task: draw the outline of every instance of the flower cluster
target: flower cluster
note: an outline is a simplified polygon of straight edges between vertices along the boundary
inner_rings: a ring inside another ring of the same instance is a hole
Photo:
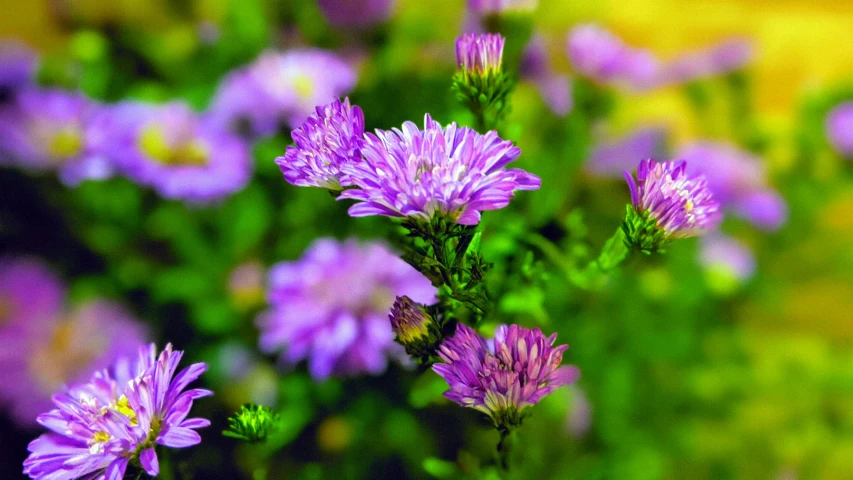
[[[255,135],[268,135],[276,132],[282,121],[292,127],[298,126],[314,112],[316,106],[325,104],[349,92],[355,85],[357,77],[354,71],[344,60],[332,52],[316,49],[295,49],[284,52],[265,51],[253,64],[230,73],[220,85],[210,107],[210,114],[218,122],[233,128],[246,121],[250,130]]]
[[[195,430],[210,425],[210,421],[201,418],[187,418],[194,400],[213,394],[206,389],[185,389],[204,372],[207,367],[202,363],[193,364],[175,375],[183,353],[172,349],[171,343],[158,355],[154,344],[140,349],[137,362],[127,358],[118,360],[111,369],[97,372],[87,384],[80,385],[54,397],[55,409],[38,417],[39,423],[52,431],[34,440],[29,446],[30,455],[24,463],[24,473],[34,478],[123,478],[129,464],[139,464],[148,475],[155,476],[159,474],[159,462],[155,447],[159,445],[174,448],[183,448],[198,444],[202,440]]]
[[[781,227],[787,220],[787,206],[783,198],[767,184],[767,175],[764,165],[760,159],[752,154],[727,144],[710,142],[696,142],[687,145],[680,149],[676,157],[687,161],[689,173],[704,175],[707,181],[708,187],[723,208],[748,221],[758,228],[772,231]]]
[[[650,252],[659,250],[672,239],[698,235],[716,227],[722,217],[719,211],[719,204],[714,198],[703,176],[688,174],[685,161],[659,163],[647,158],[639,163],[636,179],[628,172],[624,172],[631,194],[632,205],[628,207],[628,214],[623,226],[627,244],[632,248],[637,248],[644,252]]]
[[[841,155],[849,158],[853,158],[853,101],[849,101],[836,106],[829,114],[826,120],[826,128],[828,140],[833,148]]]
[[[265,352],[283,351],[281,359],[291,365],[307,359],[309,371],[315,378],[323,379],[332,375],[345,376],[365,373],[376,374],[384,372],[389,356],[399,356],[401,348],[394,343],[394,334],[389,326],[388,314],[397,296],[406,295],[419,302],[430,304],[435,301],[436,290],[426,278],[379,243],[360,244],[353,239],[342,243],[329,239],[322,239],[315,242],[299,261],[278,263],[269,273],[268,301],[272,308],[258,316],[257,324],[261,332],[260,347]]]
[[[579,378],[579,370],[573,366],[561,366],[563,352],[567,349],[568,345],[554,346],[556,334],[547,337],[538,329],[529,329],[515,325],[501,326],[497,329],[493,342],[488,342],[466,325],[459,324],[454,336],[445,340],[438,352],[442,362],[434,365],[432,369],[448,382],[450,389],[444,396],[464,407],[473,408],[488,415],[498,428],[509,428],[520,424],[525,408],[535,404],[561,386],[571,384]]]
[[[506,207],[516,190],[534,190],[540,187],[540,178],[519,169],[504,169],[506,165],[519,157],[521,151],[510,142],[503,140],[493,131],[482,135],[469,128],[457,126],[454,122],[444,129],[427,114],[424,129],[420,130],[414,123],[406,122],[401,129],[367,134],[367,140],[362,150],[365,161],[346,165],[345,169],[356,188],[343,191],[340,197],[362,202],[350,207],[349,214],[355,217],[373,215],[413,218],[427,222],[437,213],[462,225],[476,225],[480,220],[481,212]]]
[[[661,61],[650,52],[627,45],[621,39],[598,25],[586,24],[574,28],[569,34],[567,46],[568,57],[576,70],[584,76],[599,83],[620,85],[636,91],[642,91],[671,84],[678,84],[739,70],[752,60],[753,52],[751,43],[740,39],[729,40],[704,50],[685,53],[669,61]]]
[[[121,306],[107,300],[95,300],[70,308],[65,305],[65,287],[47,267],[36,261],[27,259],[2,259],[0,263],[0,403],[5,404],[16,421],[25,426],[32,424],[36,416],[50,407],[51,394],[88,379],[97,370],[109,366],[114,360],[137,350],[149,336],[147,330]]]
[[[343,102],[336,100],[330,104],[316,108],[315,113],[291,134],[296,145],[287,148],[284,156],[276,159],[286,180],[293,185],[322,187],[335,191],[351,184],[344,177],[342,170],[344,165],[361,161],[362,156],[361,149],[364,142],[364,118],[362,110],[357,106],[351,106],[348,98]]]

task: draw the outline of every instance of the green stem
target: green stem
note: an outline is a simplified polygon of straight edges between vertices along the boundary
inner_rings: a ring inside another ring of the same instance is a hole
[[[499,428],[500,438],[496,448],[498,455],[500,468],[504,471],[509,471],[509,458],[511,447],[511,430],[507,428]]]

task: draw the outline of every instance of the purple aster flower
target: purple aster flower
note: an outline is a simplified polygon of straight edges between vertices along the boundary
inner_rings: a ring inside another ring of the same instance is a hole
[[[535,404],[561,386],[571,384],[579,378],[580,371],[575,366],[561,366],[563,352],[567,349],[568,345],[554,346],[556,334],[547,337],[538,329],[529,329],[515,325],[498,327],[491,345],[468,326],[459,323],[454,336],[445,340],[438,351],[442,362],[434,365],[433,370],[445,379],[451,388],[444,396],[464,407],[473,408],[490,416],[497,427],[506,427],[519,424],[524,409]]]
[[[661,83],[682,83],[723,74],[741,69],[753,59],[754,53],[753,45],[750,41],[742,39],[733,39],[721,43],[708,49],[695,52],[688,52],[662,66]]]
[[[117,106],[114,110],[112,154],[119,169],[125,176],[143,185],[150,186],[165,198],[185,200],[192,203],[208,203],[225,197],[243,188],[250,179],[252,166],[249,147],[243,140],[225,131],[207,119],[195,113],[184,103],[173,102],[162,105],[127,103]]]
[[[599,143],[593,150],[588,161],[585,166],[585,170],[598,177],[622,177],[625,170],[633,169],[636,164],[638,158],[650,158],[661,157],[665,152],[666,129],[655,127],[642,127],[614,141]]]
[[[28,325],[30,331],[0,329],[0,398],[9,405],[12,415],[21,425],[32,425],[38,414],[50,408],[50,398],[53,393],[64,390],[69,386],[85,381],[97,370],[108,366],[119,357],[133,353],[148,339],[148,330],[120,305],[104,300],[96,300],[79,306],[67,312],[58,312],[52,317],[40,317],[37,324]]]
[[[418,302],[430,304],[435,302],[436,290],[426,278],[379,243],[360,244],[355,239],[340,243],[331,239],[320,239],[311,246],[299,261],[279,263],[270,270],[268,298],[271,308],[258,317],[257,324],[261,331],[260,346],[264,352],[283,351],[282,359],[285,363],[294,364],[307,359],[310,373],[319,380],[333,375],[347,376],[365,373],[378,374],[385,370],[389,356],[405,357],[400,346],[394,343],[394,335],[387,317],[396,297],[406,295]]]
[[[391,15],[397,0],[318,0],[321,11],[329,23],[337,27],[360,29],[371,27],[386,21]]]
[[[40,261],[25,257],[0,257],[0,334],[6,339],[6,335],[21,336],[41,330],[41,326],[58,316],[61,311],[65,297],[65,287],[52,269]],[[8,342],[0,341],[0,351],[6,352]]]
[[[853,101],[848,101],[837,106],[830,112],[826,120],[826,124],[827,136],[832,147],[841,155],[849,158],[853,158]]]
[[[597,25],[588,24],[577,26],[569,33],[567,47],[568,56],[575,70],[582,75],[598,83],[622,85],[634,90],[640,91],[648,89],[656,85],[659,79],[660,67],[658,60],[648,51],[630,47],[610,32]]]
[[[746,219],[757,227],[767,230],[775,230],[785,223],[787,216],[787,206],[783,198],[767,186],[767,176],[764,165],[761,159],[732,145],[710,142],[695,142],[681,149],[676,157],[686,160],[691,173],[704,175],[715,198],[723,207]]]
[[[548,58],[547,48],[543,37],[535,35],[524,51],[521,62],[520,71],[522,78],[533,82],[539,90],[540,94],[548,107],[558,116],[565,116],[571,111],[573,104],[570,78],[566,75],[555,73]]]
[[[59,90],[44,90],[32,88],[19,92],[14,101],[0,110],[0,164],[7,163],[32,171],[59,170],[60,180],[69,185],[75,185],[88,178],[105,178],[111,175],[112,171],[108,160],[100,149],[104,123],[101,119],[104,109],[81,94]]]
[[[687,166],[684,161],[659,163],[647,158],[639,163],[636,180],[629,172],[625,171],[624,175],[630,189],[633,209],[640,216],[654,222],[656,231],[662,232],[664,239],[682,238],[699,235],[708,230],[714,229],[720,221],[719,203],[714,199],[711,191],[708,187],[704,176],[687,174]]]
[[[752,277],[756,270],[756,262],[753,252],[744,244],[733,238],[718,233],[705,236],[701,241],[700,262],[706,268],[723,273],[724,275],[733,277],[739,280],[746,280]]]
[[[468,9],[473,12],[480,15],[498,14],[508,12],[528,12],[536,9],[540,0],[468,0]]]
[[[316,106],[326,104],[350,92],[355,86],[357,79],[356,73],[344,60],[332,52],[316,49],[296,49],[285,52],[265,52],[252,64],[227,76],[220,86],[210,107],[210,115],[219,123],[232,126],[241,119],[248,120],[253,132],[258,135],[268,135],[276,132],[282,120],[292,127],[298,126],[315,111]]]
[[[5,103],[13,98],[16,92],[20,89],[31,84],[34,78],[38,61],[36,54],[26,46],[19,43],[11,42],[0,42],[0,104]]]
[[[502,140],[494,130],[482,135],[469,128],[458,127],[454,122],[444,129],[426,114],[424,131],[411,122],[404,123],[401,130],[385,131],[377,130],[375,135],[366,133],[366,143],[362,150],[366,161],[346,165],[345,169],[357,189],[345,189],[339,198],[348,198],[362,202],[349,207],[349,214],[355,217],[373,215],[382,215],[394,217],[413,217],[427,222],[437,213],[461,224],[472,225],[479,223],[481,212],[506,207],[516,190],[534,190],[539,188],[541,179],[520,169],[504,169],[506,165],[519,157],[521,151],[509,141]]]
[[[483,75],[500,72],[505,40],[500,34],[481,34],[467,33],[456,39],[456,57],[459,70],[472,74]]]
[[[210,425],[208,419],[187,418],[194,400],[212,394],[209,390],[185,388],[205,371],[206,365],[198,362],[175,374],[183,352],[172,350],[171,343],[157,356],[154,344],[139,349],[139,358],[135,363],[127,359],[118,360],[111,369],[96,373],[88,383],[54,397],[55,409],[38,417],[38,422],[52,431],[35,439],[29,446],[30,455],[24,463],[24,473],[35,479],[101,478],[120,480],[130,462],[138,463],[151,476],[159,475],[159,462],[154,448],[158,445],[173,448],[182,448],[200,444],[201,438],[195,430]]]
[[[348,98],[342,102],[337,99],[330,104],[320,107],[298,128],[291,133],[296,145],[287,147],[285,155],[275,159],[288,183],[299,186],[312,186],[338,190],[351,183],[343,175],[341,168],[344,164],[362,161],[361,150],[364,140],[364,118],[362,110],[357,106],[351,106]]]

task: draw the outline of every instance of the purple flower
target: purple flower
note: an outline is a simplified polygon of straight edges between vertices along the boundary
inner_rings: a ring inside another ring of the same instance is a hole
[[[688,52],[665,64],[662,68],[660,83],[678,84],[723,74],[741,69],[751,61],[754,55],[753,43],[743,39],[733,39],[721,43],[708,49],[695,52]]]
[[[585,166],[585,170],[598,177],[622,177],[624,171],[634,168],[638,159],[645,158],[653,158],[663,156],[665,148],[666,132],[663,128],[653,127],[643,127],[632,132],[623,137],[611,142],[603,142],[598,144],[592,152],[588,161]]]
[[[471,74],[486,75],[500,72],[505,40],[500,34],[481,34],[467,33],[456,39],[456,57],[459,70]]]
[[[285,52],[265,52],[253,64],[229,74],[221,84],[210,107],[210,114],[218,123],[232,126],[241,120],[247,120],[255,135],[268,135],[276,132],[282,120],[292,127],[298,126],[315,111],[316,106],[326,104],[350,92],[356,84],[356,73],[344,60],[332,52],[316,49],[296,49]]]
[[[478,224],[482,211],[499,209],[507,206],[515,190],[534,190],[539,188],[541,179],[520,169],[504,169],[506,165],[519,157],[521,151],[509,141],[502,140],[494,130],[482,135],[469,128],[458,127],[454,122],[444,129],[426,114],[424,131],[411,122],[404,123],[401,130],[385,131],[377,130],[376,135],[368,134],[362,152],[366,161],[344,166],[356,188],[344,190],[339,198],[348,198],[363,202],[349,207],[349,215],[356,217],[374,215],[417,218],[427,222],[437,213],[461,224],[472,225]]]
[[[547,49],[544,39],[540,35],[535,35],[524,51],[521,62],[520,71],[522,78],[533,82],[539,90],[540,94],[548,107],[558,116],[565,116],[571,111],[573,103],[570,78],[566,75],[555,73],[549,60]]]
[[[348,97],[343,103],[337,99],[330,104],[320,107],[298,128],[291,133],[296,145],[287,147],[285,155],[275,159],[288,183],[299,186],[312,186],[338,190],[350,184],[341,171],[343,164],[361,161],[361,149],[364,142],[364,118],[362,110],[357,106],[351,106]]]
[[[359,244],[355,239],[340,243],[331,239],[320,239],[311,246],[299,261],[278,263],[269,272],[268,301],[271,308],[259,316],[257,324],[261,331],[260,346],[264,352],[283,351],[282,360],[291,365],[306,359],[312,376],[321,380],[332,375],[347,376],[365,373],[376,374],[385,371],[388,356],[401,356],[402,348],[394,343],[394,335],[387,317],[397,296],[407,295],[419,303],[434,304],[436,291],[427,279],[380,243]]]
[[[75,185],[86,179],[109,177],[112,172],[109,162],[100,150],[104,124],[101,120],[102,108],[81,94],[59,90],[43,90],[31,88],[19,92],[14,101],[0,110],[0,164],[11,164],[31,171],[59,170],[60,180],[69,185]]]
[[[371,27],[387,20],[391,14],[397,0],[318,0],[321,11],[329,23],[337,27],[360,29]]]
[[[832,147],[841,155],[849,158],[853,158],[853,101],[849,101],[836,106],[829,114],[826,120],[827,137]]]
[[[706,268],[723,273],[724,275],[733,277],[739,280],[746,280],[752,277],[756,270],[756,261],[753,253],[747,246],[735,239],[721,234],[714,234],[704,237],[701,242],[700,263]]]
[[[174,102],[162,105],[127,103],[117,106],[113,111],[113,141],[110,149],[118,168],[127,177],[143,185],[150,186],[165,198],[185,200],[192,203],[208,203],[225,197],[243,188],[250,179],[252,165],[249,147],[243,140],[225,131],[205,118],[195,113],[184,103]]]
[[[25,257],[0,257],[0,335],[21,336],[41,330],[43,325],[58,316],[62,308],[65,296],[65,287],[55,273],[45,264],[37,260]],[[8,342],[0,341],[0,350],[4,353],[19,353],[10,348]]]
[[[25,86],[30,85],[34,78],[38,62],[36,54],[30,49],[23,44],[12,42],[0,42],[0,104],[12,99],[17,91]]]
[[[636,180],[629,172],[623,172],[631,192],[632,204],[635,212],[655,222],[656,228],[664,233],[664,237],[668,239],[695,236],[715,228],[721,219],[719,204],[713,197],[704,177],[687,173],[687,164],[683,161],[658,163],[651,159],[641,160],[638,167]]]
[[[148,330],[120,305],[104,300],[97,300],[81,305],[66,313],[59,313],[53,317],[40,319],[37,330],[35,325],[31,325],[32,330],[23,334],[19,331],[3,331],[0,336],[3,345],[0,349],[0,397],[8,404],[15,419],[22,425],[31,425],[37,415],[50,407],[50,397],[54,392],[63,391],[69,386],[86,380],[97,370],[109,366],[115,359],[133,352],[147,340]]]
[[[776,230],[787,221],[787,207],[783,198],[770,188],[767,184],[765,168],[760,158],[731,145],[709,142],[695,142],[682,148],[676,158],[685,159],[691,173],[704,175],[715,199],[726,209],[747,220],[757,227],[767,230]]]
[[[563,352],[567,349],[568,345],[554,346],[556,334],[547,337],[538,329],[529,329],[515,325],[498,327],[492,346],[468,326],[459,323],[454,336],[444,341],[438,352],[442,362],[434,365],[433,370],[445,379],[451,388],[444,396],[464,407],[470,407],[489,415],[499,428],[518,424],[524,409],[535,404],[561,386],[575,382],[581,373],[575,366],[561,366]]]
[[[589,24],[576,27],[569,33],[567,47],[568,56],[575,70],[582,75],[598,83],[622,85],[633,90],[641,91],[653,87],[658,80],[660,66],[658,60],[648,51],[630,47],[610,32],[597,25]]]
[[[534,10],[538,7],[539,0],[468,0],[468,9],[473,12],[480,15],[500,14],[500,13],[517,11],[521,12]]]
[[[174,375],[183,352],[172,350],[171,343],[157,356],[154,344],[139,349],[139,358],[135,363],[127,359],[118,360],[110,370],[96,373],[88,383],[53,397],[56,408],[40,416],[38,422],[52,431],[39,437],[29,444],[30,455],[24,463],[24,473],[36,479],[104,478],[118,480],[122,478],[130,461],[138,462],[148,475],[155,476],[160,472],[155,446],[159,445],[177,449],[200,444],[201,438],[195,430],[210,425],[209,420],[198,418],[187,419],[194,400],[212,394],[209,390],[198,389],[185,390],[188,384],[197,379],[207,368],[203,363],[194,364]]]

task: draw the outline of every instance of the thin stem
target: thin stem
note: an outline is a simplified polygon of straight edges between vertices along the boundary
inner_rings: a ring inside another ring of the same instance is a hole
[[[511,447],[510,437],[511,431],[507,428],[499,428],[500,438],[496,448],[498,455],[500,468],[505,471],[509,471],[509,458]]]

